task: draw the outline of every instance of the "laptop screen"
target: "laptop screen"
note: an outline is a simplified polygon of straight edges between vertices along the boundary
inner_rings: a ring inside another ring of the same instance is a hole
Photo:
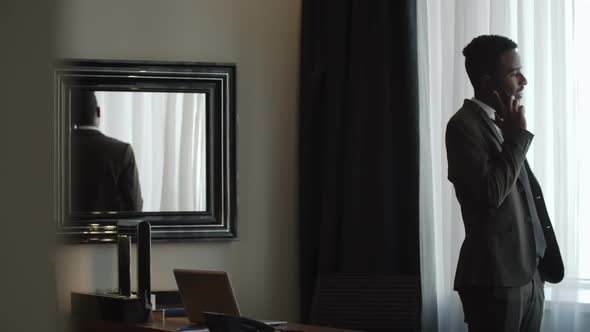
[[[238,305],[227,273],[222,271],[210,271],[174,269],[174,273],[182,301],[190,321],[196,323],[205,323],[205,316],[201,313],[204,311],[221,313],[236,316],[240,316]]]

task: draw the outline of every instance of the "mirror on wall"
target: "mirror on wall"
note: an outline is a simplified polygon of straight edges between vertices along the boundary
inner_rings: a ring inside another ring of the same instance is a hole
[[[59,235],[68,242],[111,242],[116,239],[116,222],[127,219],[143,219],[151,221],[154,240],[183,240],[209,238],[236,238],[235,104],[235,65],[196,63],[75,60],[63,60],[58,63],[55,70],[55,116],[56,134],[54,143],[56,154],[56,219]]]
[[[78,109],[73,108],[70,157],[71,176],[70,207],[72,212],[138,211],[149,212],[206,211],[207,193],[206,186],[207,160],[206,93],[118,91],[91,91],[81,93],[91,100],[79,103]],[[87,121],[75,120],[77,112],[88,112]],[[73,96],[74,100],[82,98]]]

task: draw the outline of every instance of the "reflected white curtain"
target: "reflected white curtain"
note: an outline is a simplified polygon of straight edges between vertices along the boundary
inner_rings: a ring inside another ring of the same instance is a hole
[[[144,202],[143,211],[202,211],[206,209],[206,94],[187,93],[129,92],[97,91],[96,94],[101,113],[99,129],[106,135],[131,144],[134,150],[139,174],[142,195]]]
[[[590,140],[588,101],[583,95],[590,93],[590,47],[584,35],[590,31],[590,0],[565,0],[561,1],[541,0],[419,0],[417,4],[420,119],[420,240],[423,307],[423,330],[428,331],[466,331],[459,295],[452,290],[459,249],[464,237],[464,233],[460,210],[453,188],[447,178],[447,161],[444,140],[445,127],[450,117],[462,104],[463,99],[473,97],[473,90],[464,69],[463,47],[476,36],[483,34],[498,34],[507,36],[519,44],[524,73],[528,80],[524,100],[529,129],[535,136],[527,157],[543,188],[547,205],[561,249],[566,269],[565,281],[557,285],[546,284],[546,305],[542,331],[590,331],[590,207],[590,153],[586,146]]]

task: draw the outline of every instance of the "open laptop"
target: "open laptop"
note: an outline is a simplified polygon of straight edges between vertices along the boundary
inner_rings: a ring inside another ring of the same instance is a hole
[[[173,271],[184,307],[188,317],[189,321],[199,324],[205,324],[205,317],[202,313],[203,311],[214,312],[236,316],[240,316],[239,308],[231,284],[228,273],[221,271],[214,271],[192,270],[174,269]],[[286,321],[270,321],[260,320],[265,324],[273,326],[286,324]]]

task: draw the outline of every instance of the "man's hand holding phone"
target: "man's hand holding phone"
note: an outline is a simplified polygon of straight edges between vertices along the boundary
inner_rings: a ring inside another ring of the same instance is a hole
[[[508,94],[505,90],[501,89],[500,91],[492,91],[496,98],[496,119],[495,123],[499,126],[503,133],[508,134],[520,129],[527,129],[524,106],[520,105],[520,101],[514,96]]]

